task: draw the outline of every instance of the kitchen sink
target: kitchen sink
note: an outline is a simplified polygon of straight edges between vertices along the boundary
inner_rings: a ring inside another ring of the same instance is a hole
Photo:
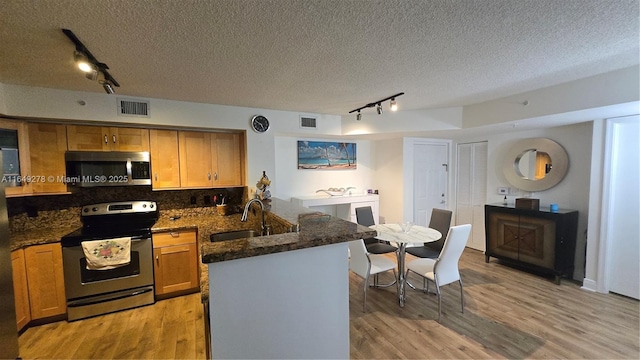
[[[232,240],[244,238],[248,238],[260,236],[260,234],[253,230],[238,230],[236,231],[231,231],[227,232],[217,233],[210,235],[210,241],[212,242]]]

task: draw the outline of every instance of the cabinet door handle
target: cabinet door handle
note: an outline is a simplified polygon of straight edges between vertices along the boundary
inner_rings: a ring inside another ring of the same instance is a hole
[[[158,181],[158,175],[156,172],[155,177],[155,181]]]
[[[104,138],[105,144],[108,144],[108,137],[105,133]]]
[[[211,181],[211,173],[209,172],[207,176],[209,181],[210,179]]]
[[[116,134],[112,135],[113,142],[115,145],[116,141],[116,135],[114,135]]]
[[[218,181],[216,180],[218,180],[218,175],[216,171],[214,174],[214,180]]]
[[[157,254],[156,256],[155,260],[156,258],[156,264],[157,262],[158,266],[160,265],[159,262],[159,257]]]

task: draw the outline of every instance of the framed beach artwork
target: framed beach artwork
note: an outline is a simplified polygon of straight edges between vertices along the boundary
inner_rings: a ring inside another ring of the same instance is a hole
[[[357,169],[356,143],[317,141],[298,141],[298,169],[344,170]]]

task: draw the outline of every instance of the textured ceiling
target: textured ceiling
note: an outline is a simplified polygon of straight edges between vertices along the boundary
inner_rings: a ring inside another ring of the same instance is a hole
[[[2,0],[0,14],[0,83],[94,92],[103,92],[99,84],[85,79],[73,66],[73,45],[59,29],[70,28],[95,56],[110,67],[110,73],[120,84],[117,94],[146,98],[157,98],[292,111],[340,114],[401,91],[407,93],[397,101],[403,110],[468,105],[632,66],[639,63],[639,0],[433,1],[393,0],[233,0],[229,1],[151,0],[56,0],[48,1]]]

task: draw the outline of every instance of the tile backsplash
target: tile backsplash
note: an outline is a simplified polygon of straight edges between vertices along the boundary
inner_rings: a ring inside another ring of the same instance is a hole
[[[220,203],[224,197],[224,202],[233,208],[240,208],[246,196],[246,187],[206,189],[174,190],[152,191],[150,186],[127,186],[119,187],[79,188],[74,190],[72,194],[39,196],[18,197],[8,198],[7,203],[10,231],[30,230],[36,228],[57,226],[64,227],[81,226],[80,217],[81,206],[98,203],[137,200],[157,201],[161,216],[170,216],[214,212],[216,203]]]

